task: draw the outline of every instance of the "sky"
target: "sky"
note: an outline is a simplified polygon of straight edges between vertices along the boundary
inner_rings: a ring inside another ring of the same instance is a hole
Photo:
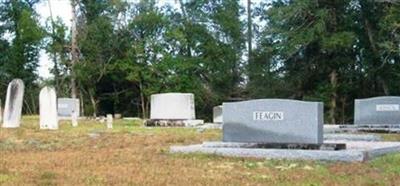
[[[41,25],[45,25],[46,21],[50,16],[50,7],[51,7],[52,12],[54,20],[57,16],[61,18],[66,26],[70,28],[71,25],[72,13],[70,2],[70,0],[43,0],[38,4],[37,4],[35,8],[40,16],[40,21]],[[46,79],[54,77],[50,72],[50,70],[53,65],[53,63],[48,54],[43,50],[40,52],[39,65],[38,74],[40,77]],[[176,4],[179,0],[159,0],[158,3],[159,5],[170,4]],[[240,0],[240,4],[245,7],[247,0]],[[258,3],[263,0],[252,0],[252,3]],[[126,0],[129,1],[136,2],[140,0]],[[51,6],[48,5],[50,1]]]

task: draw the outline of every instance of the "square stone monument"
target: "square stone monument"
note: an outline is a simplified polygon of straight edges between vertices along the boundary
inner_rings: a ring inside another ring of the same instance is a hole
[[[261,99],[257,100],[228,103],[223,103],[223,142],[266,143],[272,143],[281,144],[285,143],[290,144],[323,144],[323,103],[319,102],[309,102],[293,100],[275,99]]]
[[[223,106],[221,105],[217,106],[216,105],[213,109],[213,123],[215,123],[219,124],[223,123],[223,118],[222,114]]]
[[[381,97],[377,97],[364,99],[355,99],[354,118],[354,124],[359,125],[371,124],[374,125],[383,125],[400,124],[400,96],[385,96]]]
[[[204,120],[196,120],[195,111],[195,106],[194,95],[191,93],[164,93],[160,94],[155,94],[151,95],[151,102],[150,119],[145,121],[145,126],[153,126],[170,127],[183,126],[190,127],[204,124]]]
[[[58,110],[58,116],[61,118],[72,118],[73,114],[76,113],[78,117],[80,113],[80,104],[79,99],[67,98],[58,98],[57,108]]]
[[[223,141],[218,141],[204,142],[200,144],[171,146],[170,153],[202,153],[234,157],[272,159],[315,160],[342,161],[352,162],[355,161],[364,161],[389,153],[400,152],[400,142],[358,141],[348,141],[342,137],[335,139],[327,140],[323,141],[323,104],[319,102],[308,102],[292,100],[274,99],[260,99],[247,101],[228,103],[223,103]],[[397,106],[379,106],[380,110],[393,110]]]

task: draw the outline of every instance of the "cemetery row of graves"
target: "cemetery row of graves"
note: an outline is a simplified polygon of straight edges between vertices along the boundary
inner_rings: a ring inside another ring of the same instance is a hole
[[[283,99],[262,99],[224,103],[214,108],[214,123],[204,123],[204,120],[196,119],[194,99],[194,95],[189,93],[164,93],[152,95],[151,100],[151,109],[150,118],[144,122],[144,127],[193,127],[206,130],[211,128],[222,129],[222,141],[206,141],[200,144],[181,146],[171,146],[170,153],[196,153],[215,154],[225,156],[280,159],[344,161],[366,161],[390,153],[400,152],[400,142],[383,142],[378,135],[365,133],[369,132],[400,133],[400,97],[392,96],[355,100],[355,122],[351,125],[324,125],[323,103]],[[70,98],[57,98],[55,89],[50,87],[44,87],[39,94],[40,106],[40,129],[48,129],[55,130],[59,129],[59,119],[71,120],[72,126],[77,128],[79,120],[79,100]],[[23,80],[15,79],[9,85],[4,109],[3,128],[20,128],[24,86]],[[113,129],[113,114],[108,114],[106,118],[107,122],[107,128]]]

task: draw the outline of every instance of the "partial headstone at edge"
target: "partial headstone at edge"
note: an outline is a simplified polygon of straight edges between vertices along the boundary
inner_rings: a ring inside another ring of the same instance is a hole
[[[3,119],[3,111],[2,106],[3,108],[2,101],[0,98],[0,123],[2,123]]]
[[[4,109],[3,124],[2,128],[18,128],[20,125],[22,113],[23,100],[24,92],[24,84],[22,80],[20,79],[14,79],[9,83],[7,91],[6,101]]]
[[[354,116],[354,124],[358,125],[367,124],[383,124],[381,125],[390,124],[400,124],[400,96],[381,96],[383,97],[378,97],[363,99],[355,99]]]

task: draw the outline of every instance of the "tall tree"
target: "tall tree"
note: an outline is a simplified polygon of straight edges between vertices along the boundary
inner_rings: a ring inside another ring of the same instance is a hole
[[[2,38],[1,45],[5,50],[1,54],[0,74],[2,74],[2,85],[8,84],[8,82],[15,78],[20,78],[24,81],[26,88],[24,103],[25,112],[32,113],[37,113],[37,104],[36,104],[38,91],[35,82],[38,78],[36,72],[38,65],[39,51],[41,47],[41,42],[44,35],[43,29],[41,27],[38,23],[38,16],[33,7],[38,2],[37,0],[23,1],[17,1],[11,0],[9,1],[3,1],[0,5],[0,32],[9,34],[7,38]]]

